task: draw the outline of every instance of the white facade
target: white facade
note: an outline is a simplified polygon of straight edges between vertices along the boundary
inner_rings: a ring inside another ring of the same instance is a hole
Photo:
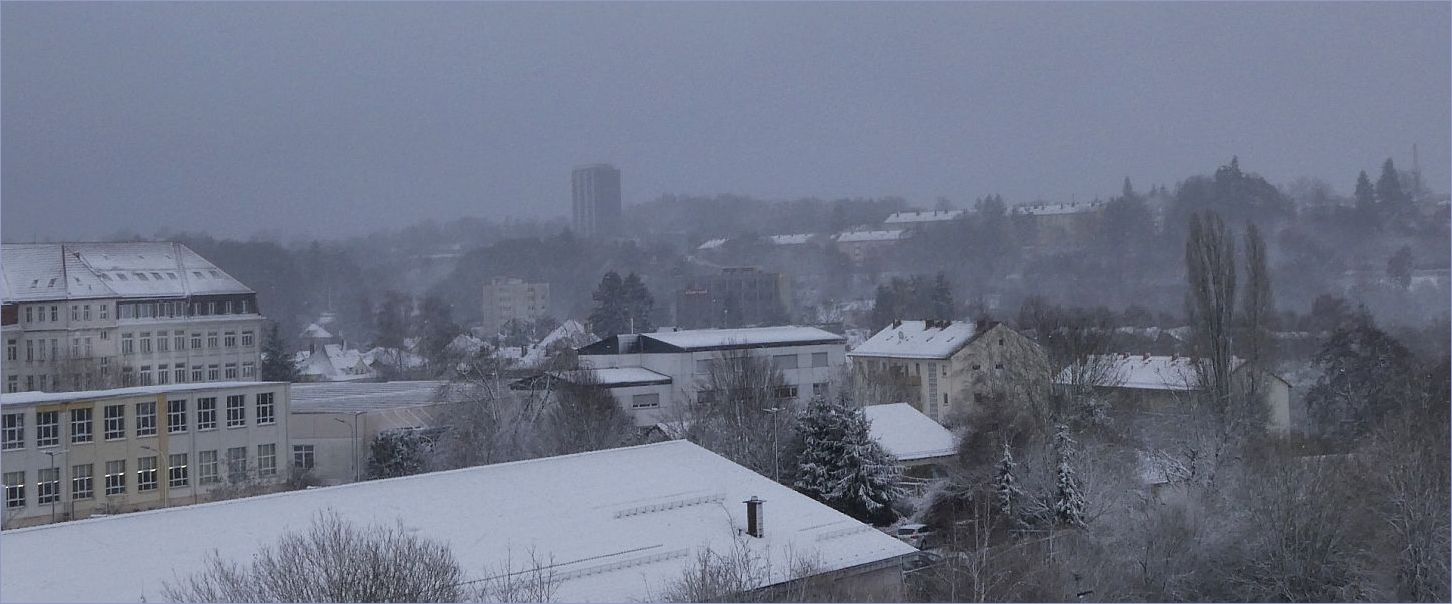
[[[287,479],[289,384],[280,382],[218,382],[61,393],[0,393],[0,419],[4,419],[0,460],[5,482],[4,526],[10,528],[58,520],[86,518],[93,514],[126,512],[208,501],[207,493],[226,485],[268,486]]]
[[[581,366],[597,369],[639,367],[670,378],[669,386],[636,387],[629,392],[612,390],[625,408],[632,411],[638,426],[646,426],[680,417],[683,405],[698,400],[711,363],[724,355],[744,350],[770,360],[781,372],[784,384],[780,397],[804,404],[816,395],[828,396],[832,374],[845,363],[845,338],[816,328],[784,326],[778,327],[731,329],[711,329],[623,335],[581,348],[579,358]],[[633,407],[634,394],[662,393],[660,407],[648,408]]]
[[[371,443],[382,432],[397,429],[423,429],[435,427],[454,399],[442,388],[448,383],[439,381],[309,383],[292,385],[293,398],[288,425],[291,463],[300,471],[305,471],[324,484],[342,484],[365,477]]]

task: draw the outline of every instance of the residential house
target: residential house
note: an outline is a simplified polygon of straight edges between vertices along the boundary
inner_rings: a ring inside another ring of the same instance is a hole
[[[1010,214],[1019,230],[1021,241],[1031,248],[1050,252],[1077,249],[1088,245],[1097,234],[1105,205],[1099,201],[1050,204],[1042,203],[1013,206]]]
[[[911,230],[895,227],[894,229],[849,231],[836,234],[833,239],[840,251],[846,255],[856,264],[860,265],[869,260],[881,257],[885,252],[897,246],[901,242],[911,237]]]
[[[535,321],[549,313],[550,296],[548,283],[532,283],[516,278],[496,278],[482,287],[482,328],[485,334],[497,334],[502,327],[511,321],[524,322]]]
[[[911,476],[932,476],[932,467],[949,462],[956,456],[959,440],[954,433],[906,402],[863,406],[862,412],[871,425],[871,436],[906,469]]]
[[[1119,354],[1106,357],[1096,355],[1085,362],[1091,366],[1103,366],[1103,370],[1095,370],[1096,388],[1115,395],[1120,403],[1134,408],[1157,413],[1172,412],[1188,403],[1187,396],[1200,389],[1199,361],[1195,358],[1175,355],[1165,356]],[[1267,427],[1281,432],[1290,428],[1290,384],[1278,375],[1251,366],[1242,359],[1236,358],[1232,360],[1231,378],[1240,387],[1246,386],[1252,378],[1257,381],[1262,401],[1267,411]],[[1058,376],[1058,383],[1070,383],[1075,373],[1072,368],[1066,368]]]

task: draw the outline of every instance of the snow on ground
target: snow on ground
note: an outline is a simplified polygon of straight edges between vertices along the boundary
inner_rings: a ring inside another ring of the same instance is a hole
[[[200,570],[209,551],[238,562],[286,532],[304,529],[317,512],[330,509],[359,524],[401,524],[411,534],[448,543],[470,580],[491,576],[511,555],[516,567],[531,552],[555,565],[559,601],[633,601],[658,599],[671,580],[678,579],[703,547],[724,553],[737,538],[753,551],[769,558],[775,582],[785,578],[790,555],[814,557],[823,572],[907,555],[917,550],[845,515],[688,442],[670,442],[367,482],[4,531],[5,563],[0,568],[0,587],[8,601],[112,602],[157,600],[164,582]],[[754,496],[764,499],[764,539],[738,535],[745,526],[746,507],[742,502]]]

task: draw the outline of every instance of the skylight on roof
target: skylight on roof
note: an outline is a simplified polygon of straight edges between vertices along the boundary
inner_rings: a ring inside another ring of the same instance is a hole
[[[214,270],[209,270],[208,272],[214,277],[218,278],[222,277],[218,271]]]
[[[205,276],[199,271],[193,271],[194,276],[199,279],[205,279]]]
[[[168,278],[172,280],[176,280],[178,279],[177,275],[173,272],[167,272],[166,274]]]
[[[128,278],[125,273],[119,273],[119,271],[116,275],[118,279],[124,281],[128,280]]]
[[[48,287],[54,287],[56,282],[57,278],[50,278],[48,282],[47,288]]]
[[[151,275],[154,279],[159,281],[163,279],[160,273],[156,272],[152,272]]]
[[[148,279],[145,273],[139,272],[135,272],[133,273],[139,280],[143,281],[147,281]]]

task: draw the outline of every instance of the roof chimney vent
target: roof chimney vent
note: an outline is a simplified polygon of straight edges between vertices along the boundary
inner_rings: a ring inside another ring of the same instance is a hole
[[[764,501],[753,495],[749,500],[742,502],[747,505],[747,527],[746,531],[748,535],[759,538],[764,538],[764,528],[762,512],[762,505]]]

